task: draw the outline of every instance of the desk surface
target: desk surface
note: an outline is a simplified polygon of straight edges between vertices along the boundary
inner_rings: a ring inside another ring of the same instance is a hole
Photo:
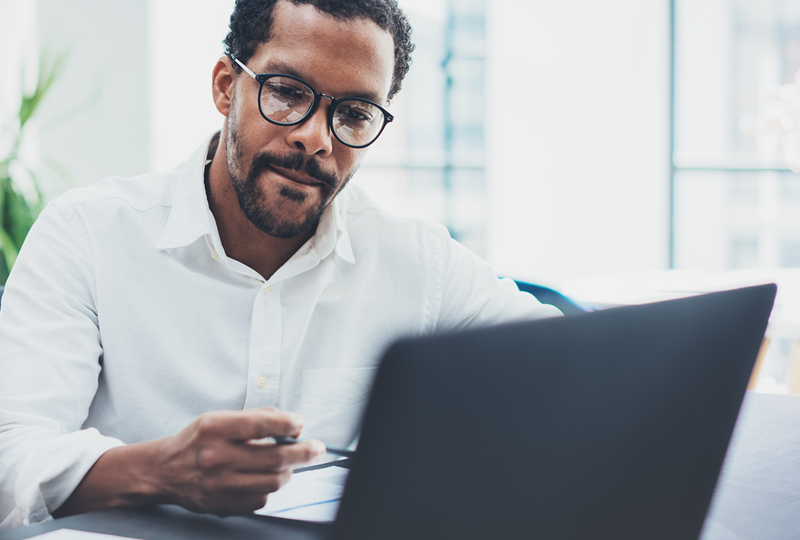
[[[800,404],[800,397],[748,393],[740,416],[711,508],[701,540],[777,540],[797,538],[800,530]],[[163,506],[149,509],[127,510],[107,510],[0,532],[0,540],[18,540],[63,527],[153,540],[238,538],[242,539],[323,540],[330,526],[320,524],[297,522],[260,516],[218,518],[213,516],[193,514],[178,507]]]
[[[800,397],[748,393],[734,433],[701,540],[770,540],[797,539],[800,535]]]
[[[235,538],[239,540],[324,540],[331,525],[296,521],[255,515],[221,518],[209,515],[195,514],[175,506],[161,506],[152,508],[131,510],[125,509],[105,510],[17,528],[0,532],[0,540],[19,540],[61,528],[82,530],[149,540],[211,540]]]

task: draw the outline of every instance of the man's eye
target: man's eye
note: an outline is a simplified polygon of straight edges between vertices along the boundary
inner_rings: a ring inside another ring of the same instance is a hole
[[[291,85],[274,83],[272,84],[265,85],[265,89],[271,97],[283,100],[287,100],[300,101],[304,99],[306,93],[303,88]]]
[[[285,95],[297,96],[301,96],[302,95],[302,91],[296,88],[283,86],[278,88],[278,91]]]
[[[341,121],[350,123],[363,124],[370,123],[373,118],[369,112],[359,107],[339,107],[337,110],[337,115]]]

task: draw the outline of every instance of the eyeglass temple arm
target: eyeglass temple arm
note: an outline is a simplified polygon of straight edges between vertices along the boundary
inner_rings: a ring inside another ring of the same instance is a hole
[[[256,74],[251,70],[248,67],[232,54],[228,55],[253,78],[256,79]]]

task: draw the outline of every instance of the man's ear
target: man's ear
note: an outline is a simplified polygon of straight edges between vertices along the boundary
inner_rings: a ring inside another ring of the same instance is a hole
[[[228,56],[222,56],[218,61],[215,66],[212,73],[212,90],[214,102],[219,112],[227,117],[230,111],[231,99],[234,88],[235,74],[230,60]]]

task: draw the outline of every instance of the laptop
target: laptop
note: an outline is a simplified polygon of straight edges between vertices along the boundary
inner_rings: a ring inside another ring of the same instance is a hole
[[[330,536],[336,540],[517,539],[698,539],[775,297],[776,286],[771,284],[645,305],[625,307],[579,315],[401,341],[388,349],[379,368],[364,419],[360,441]]]

